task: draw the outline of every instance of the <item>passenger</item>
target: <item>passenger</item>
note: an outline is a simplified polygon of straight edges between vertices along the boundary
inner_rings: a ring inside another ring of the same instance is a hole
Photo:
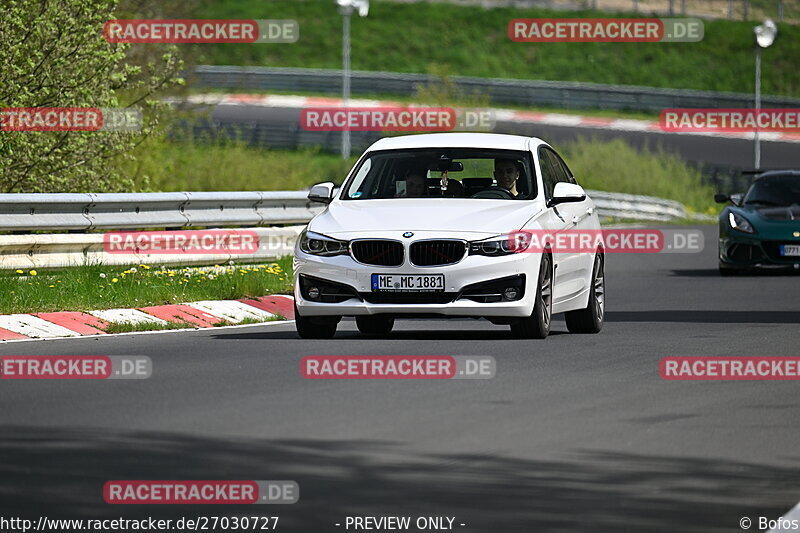
[[[499,187],[508,191],[511,195],[515,197],[519,195],[516,185],[520,175],[520,173],[516,163],[513,159],[496,159],[494,165],[494,176]]]

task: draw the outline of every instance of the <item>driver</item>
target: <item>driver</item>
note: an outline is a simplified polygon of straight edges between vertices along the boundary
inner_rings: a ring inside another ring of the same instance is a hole
[[[420,169],[415,168],[411,168],[406,171],[404,178],[406,187],[405,194],[399,193],[394,196],[398,197],[407,197],[418,198],[427,196],[427,185],[426,172]]]
[[[494,176],[499,187],[508,191],[511,195],[515,197],[519,195],[516,185],[520,175],[516,162],[512,159],[495,159],[494,166]]]

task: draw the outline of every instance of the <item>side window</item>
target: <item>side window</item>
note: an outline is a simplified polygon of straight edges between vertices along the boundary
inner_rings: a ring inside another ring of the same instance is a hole
[[[569,183],[578,184],[573,174],[569,168],[560,156],[554,152],[553,152],[558,162],[561,167],[565,177],[565,181]]]
[[[557,176],[553,164],[552,151],[542,147],[538,150],[542,176],[543,185],[545,190],[545,195],[548,200],[552,197],[554,188],[557,181]]]

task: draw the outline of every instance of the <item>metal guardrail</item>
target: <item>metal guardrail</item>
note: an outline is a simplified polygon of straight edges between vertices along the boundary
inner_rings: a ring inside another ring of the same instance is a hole
[[[258,246],[252,253],[227,253],[199,254],[177,253],[111,253],[107,252],[103,233],[9,235],[0,235],[0,270],[73,267],[88,264],[119,265],[203,265],[227,263],[232,260],[238,263],[251,263],[268,261],[292,254],[295,242],[304,225],[295,226],[260,228],[253,229],[258,238]]]
[[[112,193],[66,194],[0,194],[0,231],[17,232],[22,230],[43,231],[210,227],[268,226],[306,223],[324,208],[320,204],[309,202],[306,191],[254,191],[241,192]],[[587,190],[602,216],[650,220],[669,220],[687,217],[686,209],[679,202],[647,196]]]
[[[43,230],[82,230],[107,229],[172,228],[223,226],[253,226],[306,223],[316,212],[316,206],[308,201],[306,192],[300,191],[254,192],[204,192],[136,193],[40,194],[0,194],[0,231]]]
[[[486,95],[491,103],[553,107],[568,109],[606,109],[659,112],[666,108],[732,108],[753,107],[753,96],[749,94],[610,85],[576,82],[566,82],[454,76],[450,80],[465,92]],[[339,95],[341,91],[342,75],[340,70],[267,67],[214,66],[197,66],[193,73],[193,86],[200,87],[248,90],[296,91]],[[363,71],[352,71],[351,92],[356,95],[385,94],[407,96],[415,95],[418,87],[437,83],[438,77],[421,74]],[[800,99],[764,95],[761,102],[764,107],[800,107]]]
[[[97,263],[112,265],[149,264],[212,264],[230,261],[251,262],[270,260],[292,253],[294,242],[304,225],[277,227],[286,224],[305,224],[324,207],[307,201],[306,191],[277,191],[273,192],[208,192],[105,194],[0,194],[0,232],[131,229],[239,226],[261,226],[254,229],[260,239],[256,253],[238,254],[208,254],[142,253],[118,254],[105,251],[103,233],[13,234],[0,236],[0,269],[55,268]],[[594,201],[600,215],[604,217],[657,221],[687,218],[686,210],[679,202],[644,196],[592,191],[587,191]]]

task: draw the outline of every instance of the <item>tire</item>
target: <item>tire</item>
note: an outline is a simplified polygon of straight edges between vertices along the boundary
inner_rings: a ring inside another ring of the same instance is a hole
[[[586,308],[565,313],[565,317],[567,328],[570,333],[591,334],[599,333],[602,329],[604,316],[605,295],[604,272],[604,257],[602,253],[598,252],[595,257],[591,281],[589,301]]]
[[[294,306],[295,320],[295,324],[297,332],[301,338],[308,339],[330,339],[335,335],[340,317],[303,317],[299,315],[296,304]]]
[[[374,316],[367,315],[363,316],[356,316],[356,323],[360,332],[365,335],[382,337],[388,335],[392,330],[394,323],[394,318],[381,316]]]
[[[529,317],[512,323],[510,327],[512,335],[517,338],[534,339],[543,339],[548,336],[552,319],[552,301],[553,271],[552,256],[546,252],[542,257],[534,307],[532,313]]]

